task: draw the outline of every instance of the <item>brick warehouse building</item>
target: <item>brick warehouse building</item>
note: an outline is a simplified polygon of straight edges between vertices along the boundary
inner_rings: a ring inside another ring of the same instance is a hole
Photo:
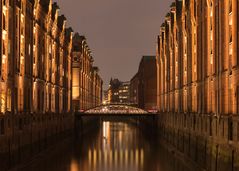
[[[52,0],[24,0],[20,1],[10,0],[3,0],[1,3],[1,22],[0,22],[2,31],[0,32],[1,40],[0,46],[1,50],[0,69],[0,113],[10,112],[19,113],[23,112],[34,113],[59,113],[70,112],[72,108],[71,99],[72,101],[72,58],[73,30],[70,28],[66,28],[66,19],[63,15],[59,16],[59,6],[55,3],[52,4]],[[87,77],[92,78],[92,85],[89,84],[85,89],[89,94],[82,97],[88,96],[92,95],[94,99],[88,100],[87,106],[97,106],[101,101],[100,96],[102,80],[99,76],[97,67],[86,67],[92,63],[88,60],[88,65],[84,65],[86,70],[90,69],[93,71],[86,74]]]
[[[1,169],[5,170],[6,164],[10,162],[10,158],[4,156],[11,156],[11,159],[17,161],[13,156],[18,155],[20,159],[38,153],[33,147],[35,145],[40,147],[52,143],[56,141],[55,137],[61,137],[72,128],[73,119],[71,113],[71,99],[72,94],[71,89],[71,65],[72,57],[71,53],[72,45],[72,28],[66,28],[66,18],[62,15],[58,15],[59,9],[58,5],[50,0],[2,0],[0,4],[1,19],[0,24],[1,31],[0,32],[0,92],[0,133],[1,137],[0,146],[0,161]]]
[[[239,37],[238,25],[239,17],[238,7],[239,5],[239,0],[204,0],[200,1],[196,0],[185,0],[181,1],[177,0],[171,6],[171,10],[166,16],[165,20],[160,29],[160,35],[158,36],[157,55],[158,81],[158,87],[157,102],[158,108],[162,111],[189,112],[209,113],[220,114],[235,114],[239,113],[239,57],[238,53]]]
[[[84,36],[80,36],[77,32],[73,38],[73,65],[72,69],[73,75],[73,109],[76,110],[86,110],[100,105],[102,101],[102,88],[103,82],[101,78],[98,73],[99,71],[98,67],[93,66],[94,61],[89,47]]]
[[[184,154],[205,170],[238,170],[238,160],[239,124],[238,120],[239,106],[239,57],[238,53],[239,45],[239,32],[238,28],[239,14],[239,0],[176,0],[172,3],[170,11],[165,17],[165,21],[161,26],[159,35],[157,39],[157,69],[158,73],[157,94],[157,105],[161,115],[159,122],[162,137],[176,149]]]
[[[65,28],[66,20],[64,16],[58,16],[58,10],[59,8],[56,3],[52,4],[50,0],[33,1],[27,0],[18,1],[8,0],[3,0],[1,4],[2,16],[1,29],[1,61],[0,65],[1,77],[1,100],[0,104],[2,113],[9,112],[19,113],[20,112],[39,112],[43,113],[48,112],[67,112],[71,111],[71,66],[72,28]]]
[[[59,15],[59,6],[51,0],[1,0],[0,3],[0,41],[0,137],[0,161],[1,169],[5,170],[5,165],[9,159],[15,160],[14,156],[19,156],[19,160],[35,154],[51,143],[57,141],[57,138],[64,136],[71,131],[73,127],[72,102],[72,90],[73,30],[70,28],[66,28],[66,19],[63,15]],[[90,78],[93,78],[92,84],[88,90],[92,97],[89,106],[95,106],[101,103],[100,94],[101,90],[101,79],[98,74],[98,68],[93,66]],[[9,156],[13,158],[7,158],[3,156]],[[40,148],[32,148],[36,146]]]
[[[140,62],[137,74],[131,79],[130,84],[130,95],[131,103],[142,109],[149,110],[156,109],[157,105],[157,72],[156,57],[154,56],[143,56]]]

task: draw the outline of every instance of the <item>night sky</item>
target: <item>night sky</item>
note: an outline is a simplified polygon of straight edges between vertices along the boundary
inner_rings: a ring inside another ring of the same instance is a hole
[[[53,0],[58,3],[60,7],[60,14],[64,14],[67,19],[67,25],[72,27],[74,31],[86,36],[89,45],[93,53],[93,56],[95,60],[95,64],[99,67],[101,75],[104,81],[104,88],[107,88],[110,77],[118,78],[122,81],[129,81],[137,71],[140,60],[143,55],[155,55],[156,43],[156,39],[165,16],[169,9],[169,7],[173,0]]]

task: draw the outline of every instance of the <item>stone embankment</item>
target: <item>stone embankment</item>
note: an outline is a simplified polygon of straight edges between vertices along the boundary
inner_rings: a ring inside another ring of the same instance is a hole
[[[190,159],[203,169],[209,171],[239,171],[239,117],[235,116],[223,115],[217,116],[202,114],[190,114],[168,113],[161,113],[158,122],[160,136],[165,142],[173,146],[176,150],[180,152]]]

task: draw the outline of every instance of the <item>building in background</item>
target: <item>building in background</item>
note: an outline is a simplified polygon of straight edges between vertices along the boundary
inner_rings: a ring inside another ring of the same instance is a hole
[[[108,95],[108,90],[104,90],[103,93],[103,97],[104,95],[103,99],[103,103],[104,105],[109,104]]]
[[[135,106],[138,107],[139,101],[139,77],[137,72],[134,77],[130,80],[130,103]]]
[[[109,86],[109,89],[105,92],[107,92],[107,100],[108,104],[114,104],[112,103],[123,104],[130,104],[130,82],[123,82],[118,79],[113,79],[111,78]]]
[[[113,79],[111,78],[108,91],[108,96],[109,102],[110,104],[115,103],[120,103],[119,96],[119,89],[121,85],[121,81],[118,80],[120,79]]]
[[[130,82],[121,82],[121,84],[119,88],[119,102],[125,104],[129,104],[130,102]]]
[[[99,75],[99,70],[97,67],[93,66],[93,58],[91,54],[91,51],[88,45],[85,37],[80,35],[76,33],[73,38],[73,65],[72,69],[73,79],[73,85],[72,89],[73,93],[73,109],[76,111],[81,110],[85,110],[99,106],[102,102],[102,88],[103,82],[100,76]]]
[[[137,74],[131,79],[130,86],[130,98],[132,103],[137,105],[140,108],[147,110],[155,110],[157,107],[157,74],[156,57],[154,56],[143,56],[141,60]]]

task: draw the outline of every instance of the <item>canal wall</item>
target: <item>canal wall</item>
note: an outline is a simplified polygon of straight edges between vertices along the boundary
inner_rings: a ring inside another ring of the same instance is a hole
[[[52,114],[22,114],[11,116],[13,115],[7,114],[0,117],[0,163],[1,171],[7,170],[19,164],[26,162],[30,160],[46,149],[62,140],[71,136],[74,126],[74,120],[73,114],[68,113],[64,114]]]
[[[90,117],[86,116],[76,115],[74,119],[75,120],[74,125],[74,130],[75,138],[82,138],[82,136],[89,134],[93,131],[94,131],[99,128],[100,124],[100,118],[98,117]]]
[[[239,171],[239,117],[237,116],[221,115],[220,117],[209,115],[203,114],[199,114],[169,113],[160,114],[158,122],[160,139],[164,142],[171,145],[173,148],[194,162],[200,167],[205,170],[210,171]]]

